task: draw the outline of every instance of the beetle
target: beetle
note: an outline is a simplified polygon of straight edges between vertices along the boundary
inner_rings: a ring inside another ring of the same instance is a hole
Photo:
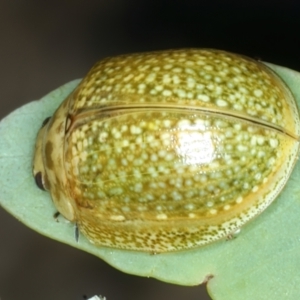
[[[244,56],[213,49],[181,49],[118,56],[104,59],[95,64],[78,86],[62,103],[51,118],[45,121],[37,136],[33,166],[33,173],[39,187],[49,191],[57,210],[67,219],[77,224],[80,231],[93,243],[100,246],[157,253],[194,248],[223,238],[232,234],[270,205],[284,187],[295,165],[299,151],[299,112],[293,95],[282,79],[263,63]]]

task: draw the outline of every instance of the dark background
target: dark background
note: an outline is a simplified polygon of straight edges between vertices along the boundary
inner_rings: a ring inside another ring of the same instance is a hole
[[[37,99],[70,80],[82,77],[95,61],[104,57],[124,53],[183,47],[204,47],[217,48],[243,54],[300,71],[300,5],[296,0],[278,1],[251,0],[245,1],[184,1],[88,0],[54,0],[50,1],[30,0],[0,0],[0,118],[27,102]],[[204,286],[192,287],[181,287],[160,282],[156,280],[126,275],[114,269],[96,257],[43,237],[28,229],[0,208],[0,300],[36,299],[51,300],[55,299],[74,300],[82,300],[84,295],[91,296],[97,294],[105,295],[110,300],[122,299],[126,300],[181,299],[209,299]]]

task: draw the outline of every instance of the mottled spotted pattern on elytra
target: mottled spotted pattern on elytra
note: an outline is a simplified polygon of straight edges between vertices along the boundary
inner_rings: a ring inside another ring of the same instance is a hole
[[[179,50],[127,55],[105,59],[95,64],[82,83],[71,106],[71,110],[74,115],[79,111],[103,106],[128,105],[140,104],[189,105],[199,106],[203,109],[210,109],[214,111],[224,111],[239,115],[245,115],[280,126],[286,130],[295,131],[299,134],[299,128],[295,128],[295,114],[298,122],[297,109],[289,91],[273,72],[263,64],[245,57],[217,50]]]
[[[156,252],[174,251],[199,246],[229,235],[268,206],[283,188],[295,163],[299,150],[299,116],[293,96],[283,82],[263,64],[242,56],[214,50],[176,50],[123,56],[105,59],[96,64],[78,87],[61,106],[48,124],[43,152],[41,142],[37,143],[37,158],[43,153],[44,166],[36,167],[43,173],[57,208],[69,219],[77,223],[81,231],[95,244],[119,248]]]

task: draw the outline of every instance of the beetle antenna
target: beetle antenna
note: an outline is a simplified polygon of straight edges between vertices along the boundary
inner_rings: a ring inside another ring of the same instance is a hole
[[[79,238],[79,228],[77,222],[75,225],[75,239],[78,244]]]

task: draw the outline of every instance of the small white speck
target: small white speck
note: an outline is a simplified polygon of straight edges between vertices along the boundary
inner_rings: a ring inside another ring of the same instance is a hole
[[[261,97],[263,95],[263,91],[259,89],[255,89],[257,90],[253,90],[255,91],[253,92],[256,97]]]
[[[131,125],[130,128],[130,132],[133,134],[141,134],[142,130],[140,127],[133,125]]]
[[[116,221],[124,221],[125,219],[126,218],[122,215],[114,215],[110,216],[110,219]]]
[[[185,72],[188,74],[194,75],[197,73],[193,70],[195,69],[189,68],[185,68]],[[185,63],[191,65],[193,65],[193,62],[189,61],[190,62],[186,61]]]
[[[123,147],[128,147],[129,145],[129,141],[127,140],[122,140],[121,145]]]
[[[241,152],[243,152],[248,151],[248,147],[244,145],[240,144],[237,146],[237,150]]]
[[[155,86],[155,89],[158,91],[162,91],[163,90],[163,86],[161,85],[157,85],[159,86]]]
[[[156,138],[152,135],[147,135],[146,137],[146,141],[149,143],[153,142],[155,139]]]
[[[177,127],[186,127],[190,126],[190,122],[191,124],[190,120],[186,119],[181,119],[183,120],[178,121],[177,125],[179,126]]]
[[[120,187],[115,187],[111,188],[108,192],[109,194],[113,196],[116,195],[121,195],[123,193],[123,189]]]
[[[201,175],[200,178],[200,182],[205,183],[203,182],[207,182],[208,179],[206,175]]]
[[[164,158],[165,158],[166,161],[171,161],[175,158],[174,157],[173,153],[169,153],[167,154],[166,154]]]
[[[242,127],[242,125],[238,123],[237,123],[233,125],[234,129],[240,131]]]
[[[188,100],[189,99],[193,99],[194,98],[194,94],[192,92],[188,92],[187,95]]]
[[[211,207],[215,204],[211,201],[209,201],[205,204],[209,207]]]
[[[229,210],[230,209],[230,205],[225,205],[224,208],[224,210]]]
[[[236,203],[241,203],[243,201],[243,197],[241,196],[240,196],[236,199]]]
[[[83,142],[83,146],[85,149],[88,145],[88,143],[87,139],[84,139]]]
[[[191,179],[187,179],[186,181],[185,179],[185,185],[188,186],[192,186],[193,185],[193,181]]]
[[[271,138],[269,142],[271,147],[274,148],[276,148],[278,145],[278,140],[273,138]]]
[[[124,206],[121,208],[123,212],[129,212],[130,210],[130,208],[126,206]]]
[[[232,70],[235,71],[235,72],[240,74],[241,72],[241,70],[237,67],[232,67]]]
[[[137,207],[138,211],[146,211],[147,209],[147,207],[145,206],[139,206]]]
[[[156,79],[156,74],[154,73],[150,73],[146,78],[145,80],[147,83],[152,82]]]
[[[174,84],[177,85],[180,83],[180,78],[176,75],[175,74],[172,78]]]
[[[176,191],[174,191],[173,193],[172,191],[172,196],[173,200],[178,201],[182,200],[182,195]]]
[[[190,203],[191,204],[186,204],[185,207],[187,210],[193,210],[195,208],[194,204]]]
[[[257,156],[260,158],[265,156],[265,152],[260,150],[259,152],[258,150]]]
[[[124,158],[122,158],[121,162],[123,166],[127,166],[128,165],[128,161]]]
[[[143,186],[142,183],[138,182],[139,183],[136,183],[134,187],[134,191],[139,193],[143,190]]]
[[[197,90],[203,90],[205,86],[202,84],[197,84],[196,87]]]
[[[97,195],[98,195],[99,198],[105,198],[106,196],[106,194],[102,191],[98,191]]]
[[[176,67],[174,69],[173,67],[173,72],[180,73],[183,71],[182,68]]]
[[[86,161],[87,157],[87,153],[88,152],[84,151],[82,153],[81,152],[79,157],[83,162]]]
[[[250,142],[251,145],[253,146],[257,145],[256,144],[257,139],[256,136],[252,136]]]
[[[162,95],[167,97],[172,95],[172,92],[169,90],[164,90],[162,93]]]
[[[202,94],[198,94],[197,97],[197,99],[205,102],[209,102],[210,101],[210,97],[206,95]]]
[[[161,220],[165,220],[169,217],[165,214],[158,214],[157,216],[156,214],[156,219]]]
[[[240,111],[243,110],[243,106],[239,103],[234,103],[233,108]]]
[[[202,68],[208,71],[212,71],[213,69],[214,68],[210,65],[206,65]]]
[[[105,142],[107,137],[108,137],[108,133],[106,132],[101,132],[99,135],[99,139],[98,137],[99,142]]]
[[[163,150],[159,150],[158,155],[160,157],[165,157],[167,153],[166,151],[162,149]]]
[[[145,89],[147,87],[146,84],[142,83],[138,85],[138,89]]]
[[[249,92],[247,88],[243,87],[239,87],[239,91],[244,94],[248,94]]]
[[[172,123],[171,120],[163,120],[163,123],[164,127],[169,128],[170,127]]]
[[[155,154],[151,154],[150,160],[153,161],[153,162],[158,160],[158,156]]]
[[[220,77],[216,76],[214,79],[214,81],[218,83],[222,82],[222,79]]]
[[[167,196],[164,194],[163,193],[160,197],[160,199],[165,200],[167,199]]]
[[[168,84],[172,81],[170,76],[168,75],[170,74],[167,74],[163,76],[163,82],[164,84]]]
[[[264,137],[260,136],[257,137],[257,142],[259,145],[263,145],[264,141],[265,141]]]
[[[121,132],[124,132],[128,130],[128,126],[126,125],[122,125],[121,130]]]
[[[171,134],[168,132],[162,132],[161,137],[162,140],[169,140],[171,138]]]
[[[146,198],[151,201],[155,199],[153,195],[151,194],[146,194]]]
[[[77,155],[78,152],[75,146],[72,146],[72,155],[73,157]]]
[[[134,169],[133,172],[134,177],[137,179],[143,178],[142,177],[142,175],[138,169]]]
[[[246,190],[249,189],[249,183],[247,182],[243,184],[243,188]]]
[[[178,96],[178,97],[183,98],[187,97],[186,96],[186,91],[185,91],[181,89],[177,89],[176,92]]]
[[[216,102],[217,105],[221,107],[226,107],[228,105],[227,101],[226,101],[222,99],[217,99]]]
[[[119,139],[120,139],[122,135],[121,136],[121,132],[118,131],[114,133],[114,138]]]
[[[166,66],[165,64],[163,68],[166,70],[168,70],[174,67],[173,66],[172,64],[166,64]]]
[[[257,173],[256,175],[255,173],[254,179],[259,180],[261,179],[262,174],[261,173]]]

